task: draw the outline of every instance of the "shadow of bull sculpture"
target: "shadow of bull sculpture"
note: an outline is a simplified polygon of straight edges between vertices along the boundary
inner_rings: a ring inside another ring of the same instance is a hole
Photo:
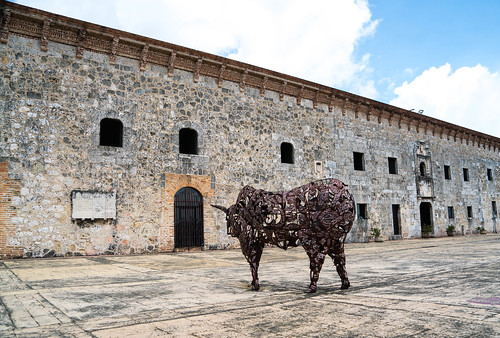
[[[309,257],[311,270],[309,292],[313,294],[316,290],[320,271],[327,254],[332,258],[341,279],[341,289],[347,289],[350,285],[345,267],[344,243],[347,235],[351,228],[355,217],[355,203],[353,197],[348,191],[344,183],[335,179],[327,179],[310,183],[293,189],[287,192],[270,192],[246,186],[239,193],[236,204],[228,208],[212,205],[226,213],[227,227],[227,233],[239,239],[242,252],[250,265],[253,279],[252,284],[252,290],[259,290],[258,269],[264,246],[267,242],[286,250],[289,247],[303,246]]]

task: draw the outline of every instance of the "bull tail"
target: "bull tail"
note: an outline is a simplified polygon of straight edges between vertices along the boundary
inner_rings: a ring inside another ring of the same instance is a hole
[[[228,208],[222,206],[216,205],[211,204],[212,207],[222,210],[223,212],[227,214],[228,212]]]

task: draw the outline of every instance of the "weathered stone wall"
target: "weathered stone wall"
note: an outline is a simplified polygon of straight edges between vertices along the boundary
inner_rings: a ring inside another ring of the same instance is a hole
[[[173,196],[182,186],[192,186],[202,193],[204,200],[205,248],[222,248],[235,245],[235,241],[227,236],[224,214],[208,206],[212,203],[229,206],[236,200],[237,193],[246,184],[269,190],[286,190],[316,179],[334,177],[347,183],[357,202],[367,205],[367,220],[358,219],[349,237],[350,241],[367,241],[371,227],[379,227],[388,239],[420,237],[420,201],[432,202],[434,235],[444,235],[447,224],[454,223],[460,232],[470,233],[479,225],[496,232],[496,220],[492,218],[491,201],[500,202],[500,155],[498,149],[482,147],[462,139],[435,134],[409,122],[400,124],[381,115],[377,118],[349,107],[318,105],[307,99],[299,100],[268,89],[264,92],[226,80],[220,88],[214,77],[200,76],[195,81],[192,72],[176,69],[169,77],[168,68],[151,64],[141,65],[140,61],[118,56],[113,66],[106,55],[84,51],[81,58],[76,58],[76,47],[49,41],[46,51],[42,51],[38,40],[10,35],[7,44],[0,45],[0,90],[1,136],[0,161],[9,165],[8,177],[19,184],[19,193],[12,197],[8,206],[16,214],[2,219],[9,228],[6,241],[22,249],[24,256],[82,255],[147,253],[173,250]],[[116,192],[116,219],[71,220],[71,194],[73,190]],[[417,148],[424,143],[430,151],[433,193],[432,199],[419,198],[417,190],[418,171]],[[123,147],[99,146],[100,121],[104,118],[119,119],[123,124]],[[183,127],[198,131],[198,155],[179,154],[179,131]],[[294,164],[281,163],[280,146],[283,141],[294,145]],[[401,236],[393,236],[391,204],[400,204]],[[365,171],[353,170],[353,152],[364,153]],[[388,157],[397,158],[398,174],[388,174]],[[443,165],[452,167],[452,180],[444,180]],[[469,168],[470,182],[462,182],[463,167]],[[448,219],[447,206],[455,207],[455,219]],[[473,219],[467,219],[466,206],[473,206]],[[486,180],[487,167],[493,170],[493,181]]]
[[[491,209],[492,202],[500,199],[500,186],[498,180],[500,173],[499,153],[483,149],[471,144],[467,145],[465,141],[442,138],[416,130],[412,125],[408,131],[408,125],[390,127],[387,120],[377,121],[368,121],[363,118],[356,119],[348,113],[346,117],[339,116],[336,140],[338,144],[335,158],[340,160],[334,164],[338,177],[344,179],[349,185],[356,198],[357,203],[366,203],[368,208],[368,222],[358,219],[359,227],[354,230],[360,237],[364,231],[369,233],[370,226],[382,228],[382,234],[391,239],[393,233],[392,204],[400,205],[402,238],[421,237],[420,213],[419,206],[423,200],[432,203],[433,215],[434,235],[445,236],[448,225],[455,225],[457,232],[471,234],[479,226],[483,226],[490,232],[497,231],[496,220]],[[416,153],[421,143],[428,147],[430,154],[430,169],[433,191],[432,198],[419,198],[417,190],[418,164]],[[353,151],[365,153],[366,171],[353,170]],[[393,175],[388,173],[388,157],[397,158],[398,175]],[[448,164],[451,169],[451,180],[445,180],[443,166]],[[469,168],[469,182],[464,182],[462,168]],[[453,206],[455,215],[454,219],[448,219],[448,206]],[[472,219],[467,219],[467,206],[473,206],[473,215]],[[493,173],[493,180],[489,181],[486,174],[489,167]]]

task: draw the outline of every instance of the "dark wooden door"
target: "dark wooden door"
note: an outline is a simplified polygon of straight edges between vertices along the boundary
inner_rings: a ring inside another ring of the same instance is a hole
[[[179,190],[174,197],[174,208],[175,230],[174,236],[176,248],[180,248],[201,247],[203,244],[203,199],[201,194],[196,190],[190,187],[186,187]]]
[[[400,210],[399,205],[392,205],[393,223],[393,229],[394,235],[401,235],[400,224]]]
[[[420,207],[421,226],[428,225],[433,229],[432,212],[432,206],[430,202],[421,202]]]

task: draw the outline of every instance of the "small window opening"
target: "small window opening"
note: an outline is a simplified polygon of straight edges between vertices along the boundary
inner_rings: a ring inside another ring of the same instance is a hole
[[[103,146],[122,147],[123,145],[123,125],[121,121],[117,119],[105,118],[100,121],[100,130],[99,145]]]
[[[469,181],[469,172],[468,168],[463,168],[463,178],[465,182]]]
[[[467,216],[469,219],[473,218],[473,211],[472,206],[467,206]]]
[[[424,162],[421,162],[419,167],[420,175],[421,176],[423,177],[426,176],[426,166]]]
[[[323,169],[322,162],[320,161],[316,161],[315,164],[315,172],[320,174],[323,173]]]
[[[497,210],[496,201],[492,201],[492,218],[496,219],[497,217]]]
[[[492,169],[488,168],[487,171],[487,177],[489,181],[492,181],[493,180]]]
[[[365,170],[364,159],[364,154],[362,153],[357,152],[353,152],[354,166],[354,170],[363,171]]]
[[[444,165],[444,175],[446,180],[451,180],[451,175],[450,166],[446,165]]]
[[[367,219],[367,204],[357,204],[357,217],[363,219]]]
[[[179,152],[183,154],[191,154],[198,155],[198,134],[196,130],[188,128],[182,128],[179,132]]]
[[[294,163],[294,148],[292,144],[287,142],[283,142],[280,147],[281,153],[281,163],[285,163],[292,164]]]
[[[450,219],[454,219],[454,207],[452,206],[448,206],[448,218]]]
[[[389,174],[397,174],[397,159],[395,158],[390,157],[389,156],[388,161]]]

